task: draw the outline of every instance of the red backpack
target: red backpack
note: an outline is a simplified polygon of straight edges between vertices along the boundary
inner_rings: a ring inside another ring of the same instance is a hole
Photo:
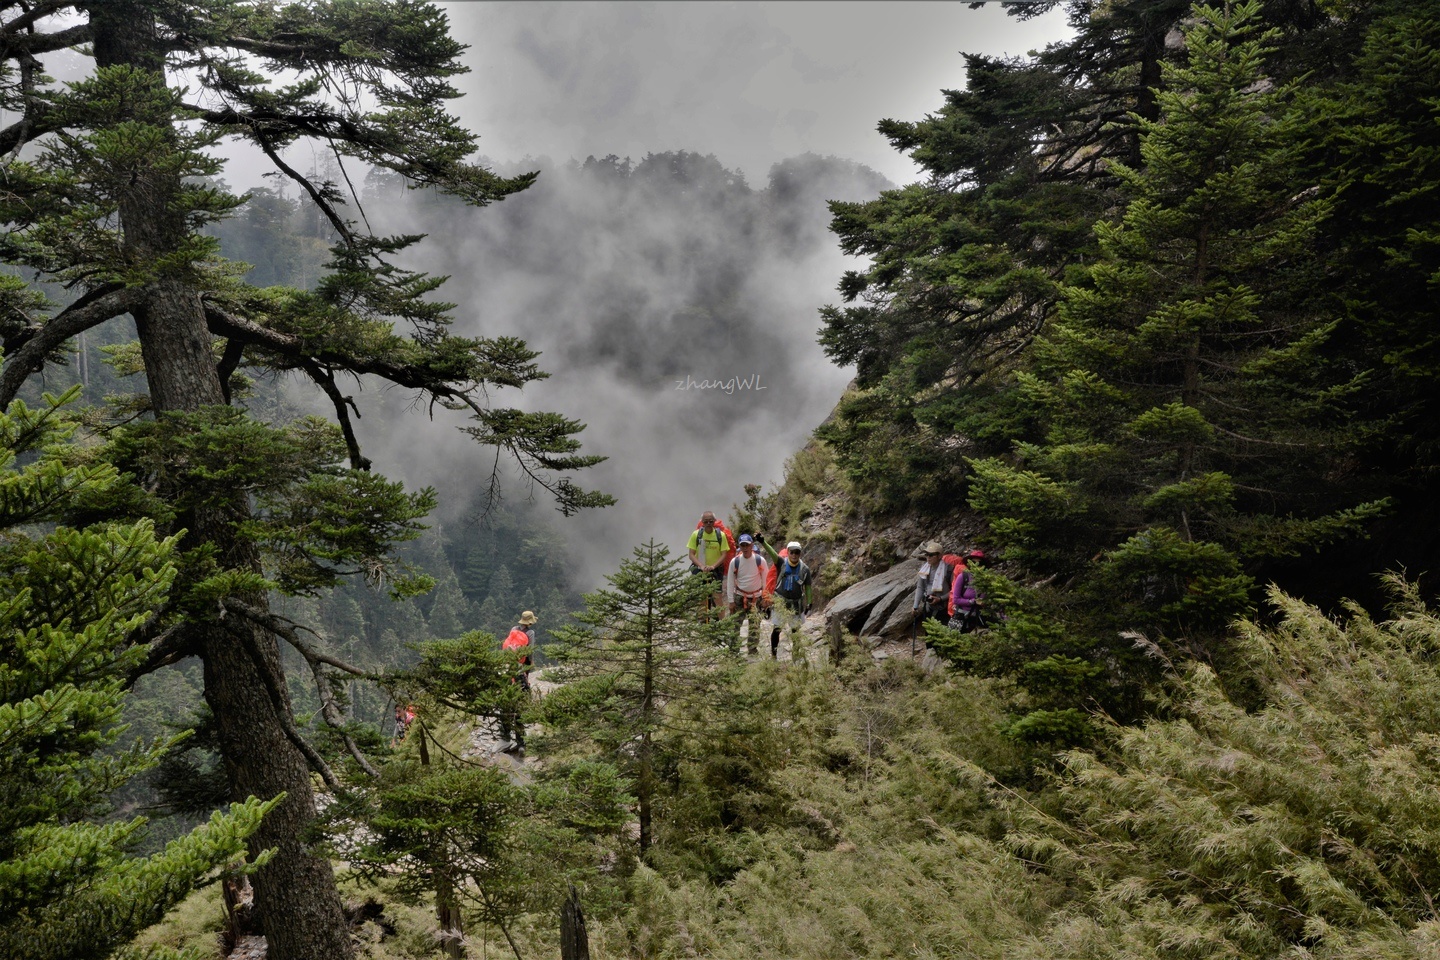
[[[779,561],[770,565],[766,578],[765,591],[766,595],[773,595],[778,584],[779,570],[782,562],[788,559],[788,548],[782,548],[778,552]]]
[[[955,554],[947,554],[942,557],[942,562],[950,566],[952,575],[952,582],[962,574],[966,569],[965,559],[961,555]],[[950,616],[954,616],[953,601],[953,589],[947,600],[947,612]]]
[[[530,645],[530,639],[528,634],[518,626],[512,628],[502,644],[502,650],[515,650],[525,648]],[[521,662],[527,666],[531,662],[528,653],[521,656]]]

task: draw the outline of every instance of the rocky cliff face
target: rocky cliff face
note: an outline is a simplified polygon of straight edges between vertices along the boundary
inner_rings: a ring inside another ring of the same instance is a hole
[[[961,553],[976,545],[984,523],[964,506],[945,517],[875,516],[866,509],[863,496],[850,488],[818,441],[813,440],[788,463],[786,481],[765,506],[765,529],[780,531],[804,544],[806,561],[815,573],[816,606],[823,609],[827,630],[837,626],[872,645],[909,635],[911,598],[920,562],[920,545],[938,539],[946,552]]]

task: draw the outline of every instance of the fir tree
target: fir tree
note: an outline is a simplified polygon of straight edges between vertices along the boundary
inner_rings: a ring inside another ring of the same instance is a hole
[[[1101,256],[1081,283],[1068,288],[1059,319],[1037,344],[1033,371],[1018,375],[1022,395],[1042,441],[1017,444],[1013,461],[976,460],[970,503],[985,516],[1012,559],[1075,584],[1082,610],[1070,616],[1063,650],[1045,651],[1050,642],[1017,621],[1010,630],[1014,642],[1032,650],[1024,671],[1033,690],[1062,684],[1085,696],[1096,695],[1097,664],[1124,662],[1128,653],[1106,637],[1137,630],[1188,655],[1215,656],[1214,640],[1252,603],[1253,571],[1356,531],[1385,504],[1338,505],[1336,485],[1296,482],[1302,474],[1345,452],[1347,400],[1360,386],[1354,379],[1318,383],[1310,371],[1333,325],[1293,306],[1292,293],[1314,277],[1305,253],[1328,206],[1318,199],[1297,199],[1294,181],[1299,143],[1292,85],[1276,87],[1263,72],[1270,33],[1255,37],[1258,3],[1196,8],[1197,24],[1186,32],[1189,66],[1166,68],[1158,121],[1142,121],[1141,168],[1115,167],[1128,203],[1120,221],[1096,226]],[[1097,694],[1109,710],[1120,704],[1113,690]],[[1045,727],[1032,715],[1034,734]]]
[[[145,656],[145,648],[127,642],[163,606],[176,575],[176,538],[158,539],[151,523],[93,525],[83,529],[53,525],[96,501],[126,496],[126,482],[108,465],[68,461],[58,445],[74,430],[62,422],[56,400],[35,411],[16,401],[0,418],[0,610],[0,852],[0,955],[17,960],[109,957],[186,896],[209,872],[245,854],[246,840],[276,803],[249,799],[147,858],[132,853],[145,834],[145,818],[101,822],[109,795],[134,775],[155,765],[178,738],[121,746],[126,727],[120,722],[129,674]]]
[[[498,928],[519,957],[513,928],[518,915],[557,906],[570,884],[596,882],[601,862],[612,856],[631,801],[613,767],[596,763],[579,763],[555,777],[542,772],[538,782],[516,782],[509,772],[464,757],[474,724],[492,721],[501,710],[519,708],[526,694],[514,680],[518,659],[487,633],[473,632],[416,645],[420,663],[393,678],[419,715],[400,752],[384,765],[378,778],[357,783],[357,790],[333,810],[332,827],[340,852],[366,879],[395,881],[402,897],[433,896],[444,951],[451,957],[465,957],[466,907],[474,920]]]
[[[441,638],[458,636],[476,625],[474,613],[453,575],[441,580],[432,593],[430,611],[426,621],[429,637]]]
[[[515,338],[467,339],[447,335],[447,305],[430,297],[440,281],[395,267],[392,257],[418,238],[369,236],[344,216],[346,162],[378,165],[481,206],[524,189],[534,177],[500,178],[469,161],[475,138],[444,110],[462,47],[448,37],[443,13],[426,3],[312,1],[285,5],[153,0],[48,2],[0,5],[0,105],[13,120],[0,131],[0,153],[10,157],[0,209],[3,261],[74,292],[69,305],[49,302],[38,285],[4,281],[2,404],[14,397],[29,376],[57,359],[67,339],[127,313],[134,317],[139,343],[129,366],[144,374],[149,393],[124,414],[149,412],[155,418],[115,431],[116,457],[159,495],[141,506],[171,531],[186,531],[174,613],[184,620],[148,653],[145,670],[198,653],[235,798],[286,796],[257,833],[257,845],[277,851],[256,875],[256,903],[274,960],[342,960],[353,952],[329,863],[305,849],[304,832],[314,813],[311,771],[337,786],[335,774],[295,727],[278,649],[282,639],[303,654],[329,721],[344,726],[328,694],[331,663],[268,609],[267,587],[309,594],[357,571],[402,592],[424,587],[391,554],[434,500],[372,476],[352,423],[342,376],[372,374],[472,416],[467,434],[512,456],[568,512],[608,501],[573,484],[565,473],[596,461],[577,452],[579,423],[557,415],[490,406],[487,391],[541,379],[535,353]],[[212,182],[221,167],[213,148],[226,138],[242,138],[304,192],[335,238],[326,275],[310,290],[243,285],[201,229],[246,203]],[[261,428],[236,411],[235,376],[244,365],[302,375],[333,404],[338,427]],[[46,77],[40,58],[60,49],[84,50],[95,62],[85,79],[62,88]],[[285,162],[282,150],[304,141],[320,142],[335,155],[337,177],[305,176]]]
[[[605,577],[610,587],[585,596],[585,609],[574,616],[576,624],[552,631],[555,641],[546,651],[559,663],[553,677],[563,685],[542,700],[541,716],[558,738],[583,738],[632,780],[638,805],[640,854],[645,857],[652,843],[654,813],[667,751],[688,718],[697,718],[699,702],[724,697],[738,664],[728,652],[726,627],[696,613],[709,589],[671,558],[668,549],[651,541],[636,548],[615,574]]]

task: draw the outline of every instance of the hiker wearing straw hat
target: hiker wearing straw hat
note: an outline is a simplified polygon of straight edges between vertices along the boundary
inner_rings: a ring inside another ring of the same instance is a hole
[[[948,620],[948,603],[954,575],[954,567],[943,559],[943,548],[939,541],[931,540],[920,547],[925,559],[918,571],[912,607],[915,619],[929,618],[944,623]]]

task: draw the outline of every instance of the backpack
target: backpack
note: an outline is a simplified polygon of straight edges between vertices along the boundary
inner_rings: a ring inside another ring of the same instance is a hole
[[[779,569],[783,562],[788,559],[788,548],[782,548],[777,555],[779,559],[776,563],[771,564],[767,573],[765,589],[767,593],[773,594],[776,589]]]
[[[800,599],[803,592],[803,583],[807,569],[803,560],[797,562],[792,566],[788,556],[783,562],[784,573],[779,577],[776,592],[788,599]]]
[[[514,626],[502,644],[502,650],[515,650],[525,648],[530,645],[530,639],[528,634],[518,626]],[[521,656],[521,664],[530,665],[530,657],[527,653]]]
[[[953,585],[954,579],[959,577],[967,570],[964,558],[957,554],[945,554],[942,558],[942,562],[948,565],[951,571],[952,585],[950,596],[947,600],[947,614],[953,616],[954,612],[953,603]]]

